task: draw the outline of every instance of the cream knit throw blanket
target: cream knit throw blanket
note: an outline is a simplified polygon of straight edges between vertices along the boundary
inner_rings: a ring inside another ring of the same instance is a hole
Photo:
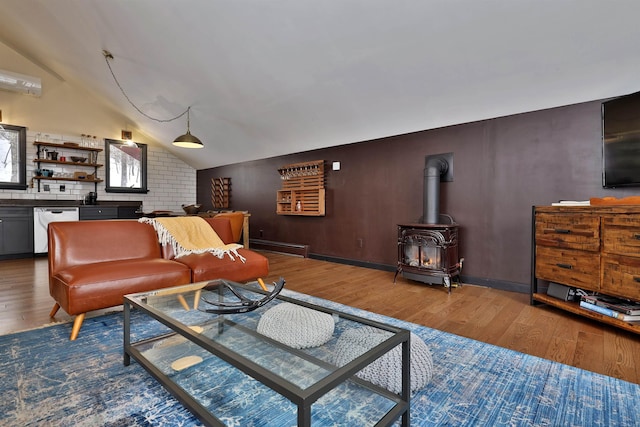
[[[234,261],[234,255],[245,263],[245,258],[238,254],[237,249],[244,247],[239,244],[225,244],[209,224],[203,218],[196,216],[187,216],[185,217],[151,218],[143,217],[137,221],[152,225],[157,233],[160,244],[169,244],[173,249],[176,258],[195,253],[202,253],[209,252],[221,259],[227,254]]]

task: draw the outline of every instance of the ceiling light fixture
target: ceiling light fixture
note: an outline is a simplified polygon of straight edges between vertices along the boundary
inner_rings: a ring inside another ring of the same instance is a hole
[[[149,115],[144,112],[134,104],[126,93],[116,77],[109,61],[114,59],[113,55],[108,50],[103,50],[102,53],[105,59],[107,65],[116,84],[126,99],[140,114],[156,122],[170,122],[180,118],[186,114],[187,116],[187,133],[176,138],[172,144],[179,147],[188,148],[203,148],[203,143],[196,137],[190,133],[190,106],[183,112],[177,116],[169,119],[158,119]]]
[[[179,147],[186,148],[203,148],[203,144],[197,137],[193,136],[190,132],[190,106],[187,109],[187,133],[178,137],[174,140],[172,144]]]

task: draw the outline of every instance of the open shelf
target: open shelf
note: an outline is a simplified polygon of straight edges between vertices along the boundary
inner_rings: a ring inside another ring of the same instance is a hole
[[[316,216],[325,216],[324,160],[291,164],[281,167],[278,171],[282,179],[282,188],[277,192],[276,199],[276,214],[281,215]]]
[[[81,174],[88,175],[92,177],[78,178],[79,172],[76,172],[74,177],[67,177],[55,176],[59,171],[54,171],[54,176],[41,176],[43,175],[34,176],[33,179],[37,184],[38,192],[40,192],[40,184],[42,180],[55,181],[62,181],[82,183],[90,183],[94,184],[94,191],[97,191],[97,184],[104,181],[97,178],[97,169],[104,165],[96,163],[97,157],[99,152],[104,150],[100,148],[90,147],[85,147],[73,142],[55,143],[36,141],[33,143],[37,148],[37,158],[32,161],[37,164],[38,169],[41,169],[41,164],[61,166],[70,166],[88,168],[93,168],[93,174]],[[47,151],[46,147],[67,152],[69,150],[93,153],[85,156],[77,156],[88,158],[89,162],[84,162],[64,161],[46,158],[46,154],[42,153]]]
[[[104,181],[100,179],[86,179],[66,177],[54,177],[34,176],[33,179],[38,180],[64,181],[84,182],[95,183],[99,183]]]
[[[39,159],[33,159],[33,162],[36,163],[56,164],[63,165],[82,166],[89,167],[100,167],[104,166],[102,164],[98,164],[83,162],[61,161],[57,160]]]
[[[565,310],[575,314],[615,326],[622,329],[638,334],[640,334],[640,322],[627,322],[611,317],[580,307],[578,302],[564,301],[548,295],[539,293],[534,293],[532,296],[533,300],[539,302]]]
[[[52,143],[48,142],[34,141],[34,145],[46,147],[52,147],[60,149],[71,149],[85,151],[95,151],[100,152],[104,150],[100,148],[88,147],[84,147],[76,143],[69,142],[60,144],[61,143]]]

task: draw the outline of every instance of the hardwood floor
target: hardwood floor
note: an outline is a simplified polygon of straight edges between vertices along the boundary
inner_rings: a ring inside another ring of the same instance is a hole
[[[431,286],[398,278],[397,283],[392,284],[394,273],[268,252],[262,252],[269,258],[271,274],[264,281],[271,282],[282,276],[287,280],[286,288],[489,343],[640,384],[640,336],[545,306],[530,306],[528,295],[470,285],[454,288],[450,296],[442,286]],[[48,293],[47,258],[0,261],[0,334],[33,328],[52,322],[48,315],[54,303]],[[54,321],[67,321],[71,318],[60,309]]]

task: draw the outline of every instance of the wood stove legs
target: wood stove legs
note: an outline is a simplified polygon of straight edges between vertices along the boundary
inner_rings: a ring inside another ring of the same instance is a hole
[[[432,272],[421,271],[417,271],[412,268],[413,272],[409,272],[403,273],[403,276],[411,280],[419,281],[424,283],[433,284],[437,283],[430,280],[422,280],[420,279],[433,278],[442,278],[442,285],[448,289],[450,295],[452,287],[462,286],[462,282],[460,277],[464,260],[462,257],[456,265],[456,268],[452,274],[440,273],[439,275]],[[395,285],[398,276],[403,270],[403,264],[399,263],[393,278],[393,282]],[[412,276],[414,277],[408,277],[405,275]]]

